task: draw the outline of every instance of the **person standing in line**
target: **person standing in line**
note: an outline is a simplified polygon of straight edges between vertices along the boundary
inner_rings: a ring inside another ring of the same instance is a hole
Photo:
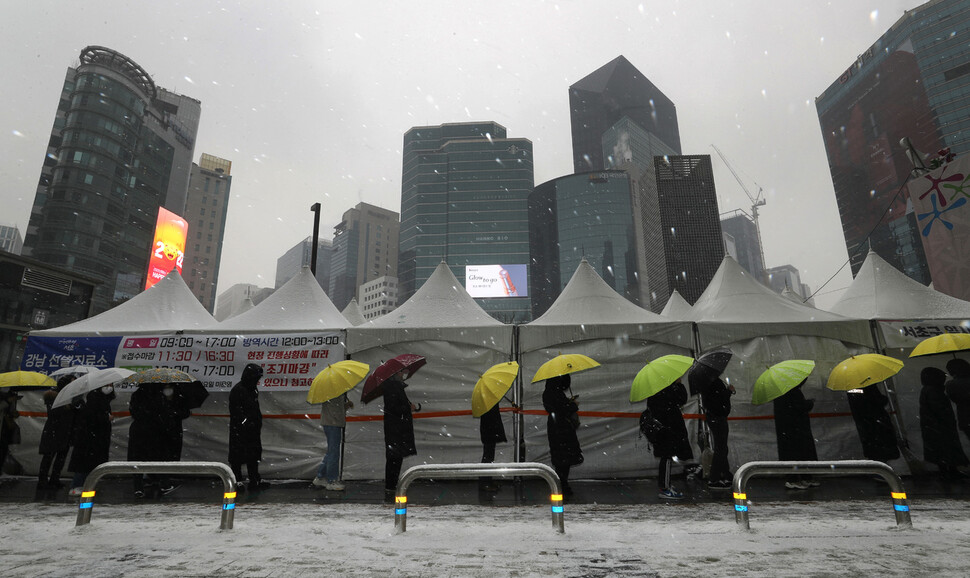
[[[385,500],[393,500],[396,493],[396,488],[404,458],[417,454],[413,426],[413,412],[420,411],[420,406],[411,402],[404,391],[407,386],[405,380],[406,370],[402,370],[383,383],[384,412],[383,427],[386,460],[385,473]]]
[[[956,421],[958,429],[970,439],[970,363],[962,359],[954,358],[947,362],[946,367],[950,377],[945,386],[947,396],[956,406]]]
[[[74,419],[74,410],[71,404],[51,408],[59,392],[77,377],[68,375],[60,378],[55,389],[50,389],[43,394],[43,400],[47,409],[47,419],[43,428],[38,449],[38,454],[42,455],[37,482],[38,487],[62,488],[64,485],[60,480],[60,475],[66,460],[71,444],[71,436]]]
[[[482,463],[494,463],[496,445],[499,443],[505,443],[507,440],[498,402],[493,407],[480,416],[480,435],[483,447]],[[479,482],[481,491],[495,491],[499,488],[492,482],[492,477],[482,477]]]
[[[647,406],[651,414],[663,427],[654,446],[654,456],[659,459],[658,476],[659,498],[670,500],[682,500],[685,496],[673,487],[670,479],[673,460],[676,456],[679,462],[693,459],[693,454],[681,408],[688,400],[687,390],[679,378],[675,382],[653,395],[647,398]]]
[[[733,475],[730,469],[728,458],[729,449],[728,444],[729,428],[728,417],[731,411],[731,397],[736,391],[733,385],[726,385],[718,376],[701,389],[701,395],[706,415],[706,423],[711,433],[713,454],[708,479],[708,487],[712,489],[731,489]]]
[[[316,472],[316,476],[312,482],[313,486],[321,487],[331,491],[343,491],[345,486],[340,479],[340,463],[343,435],[346,425],[346,412],[355,406],[344,393],[323,403],[321,409],[321,421],[327,442],[327,451]]]
[[[776,434],[779,461],[818,461],[815,441],[810,424],[810,413],[815,401],[806,399],[802,390],[805,379],[797,386],[773,400],[774,410],[774,422]],[[802,474],[792,474],[787,477],[785,487],[789,489],[802,490],[820,485],[811,476]]]
[[[21,437],[20,428],[16,421],[20,415],[17,409],[17,401],[23,397],[12,390],[4,389],[0,391],[0,475],[2,475],[2,470],[9,452],[9,446],[12,444],[19,444]]]
[[[128,461],[180,461],[183,435],[182,421],[190,416],[191,412],[183,396],[170,384],[141,384],[130,397],[129,406],[132,420],[129,430],[129,439],[127,455]],[[146,477],[157,482],[161,495],[166,495],[177,489],[177,484],[171,483],[167,475],[150,475],[134,474],[133,479],[134,493],[137,498],[145,497],[144,482]]]
[[[584,460],[576,431],[579,427],[578,408],[575,396],[567,398],[565,391],[570,388],[571,377],[567,374],[547,379],[542,397],[544,409],[548,413],[547,424],[547,434],[552,465],[560,479],[564,495],[571,496],[573,492],[568,480],[571,467],[582,464]]]
[[[889,415],[886,409],[890,399],[880,391],[877,383],[866,387],[861,390],[851,390],[846,394],[849,405],[862,445],[863,455],[866,459],[885,462],[898,458],[900,454],[894,429]]]
[[[242,464],[247,466],[248,484],[249,489],[266,489],[270,485],[261,479],[259,472],[259,464],[262,452],[261,438],[262,418],[258,397],[258,383],[263,374],[263,367],[251,363],[246,365],[239,382],[231,389],[229,397],[229,411],[230,415],[228,461],[237,481],[237,490],[244,490],[248,487],[242,480]]]
[[[110,404],[115,397],[113,386],[107,385],[87,393],[85,402],[76,411],[72,436],[73,442],[73,449],[68,467],[74,474],[70,496],[81,496],[82,487],[87,476],[95,467],[109,460],[113,417]]]
[[[922,388],[920,393],[919,404],[920,427],[924,446],[924,460],[938,466],[941,476],[948,479],[954,479],[963,477],[957,468],[968,465],[968,460],[961,445],[952,406],[945,392],[946,374],[938,368],[928,367],[922,370],[921,375]]]

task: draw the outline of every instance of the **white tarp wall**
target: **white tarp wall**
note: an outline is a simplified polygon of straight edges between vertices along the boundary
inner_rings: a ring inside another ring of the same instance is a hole
[[[854,354],[873,352],[873,341],[868,321],[848,318],[802,305],[777,294],[755,280],[730,257],[726,257],[703,295],[694,304],[688,318],[696,322],[700,353],[722,346],[730,348],[735,354],[723,377],[738,389],[732,400],[729,443],[731,468],[752,460],[774,460],[778,459],[773,417],[773,403],[757,406],[750,402],[754,383],[760,374],[773,364],[790,359],[807,359],[816,361],[816,368],[803,388],[806,398],[815,400],[812,416],[812,427],[820,460],[862,459],[861,447],[844,392],[833,392],[825,387],[829,373],[838,363]]]
[[[481,461],[482,451],[478,420],[471,416],[471,393],[481,374],[493,365],[511,360],[513,328],[488,316],[460,285],[448,266],[442,263],[420,289],[405,303],[392,312],[375,320],[347,330],[347,350],[353,359],[370,364],[372,371],[381,363],[405,352],[425,356],[428,363],[408,380],[407,394],[411,402],[422,405],[422,410],[413,415],[417,455],[405,459],[403,468],[425,463],[477,463]],[[365,406],[360,401],[360,385],[349,395],[356,406],[348,415],[345,444],[343,474],[345,479],[383,479],[385,462],[382,416],[382,397]],[[513,462],[512,443],[497,446],[495,462]],[[503,413],[507,439],[514,440],[511,414]]]
[[[630,387],[635,376],[648,361],[667,354],[691,355],[692,333],[690,323],[666,319],[636,306],[611,289],[584,259],[556,302],[544,315],[530,323],[519,327],[519,343],[522,383],[522,403],[526,460],[550,464],[547,430],[547,415],[543,409],[542,398],[545,382],[529,383],[542,364],[560,354],[577,353],[589,356],[600,363],[601,367],[571,375],[571,387],[579,405],[581,425],[577,432],[585,461],[571,470],[570,477],[575,479],[656,476],[657,463],[643,438],[639,437],[639,415],[645,406],[645,401],[631,406],[629,399]],[[697,411],[689,406],[684,411]]]

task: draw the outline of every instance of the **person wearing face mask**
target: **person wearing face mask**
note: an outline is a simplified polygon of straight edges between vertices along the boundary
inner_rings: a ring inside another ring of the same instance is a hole
[[[143,384],[132,394],[129,404],[132,421],[129,431],[129,440],[127,456],[128,461],[180,461],[183,435],[182,421],[192,415],[184,398],[171,384]],[[134,495],[139,498],[145,497],[145,481],[146,477],[157,485],[161,494],[165,495],[175,490],[177,486],[171,482],[167,476],[137,474],[133,477]]]
[[[72,435],[74,447],[68,468],[74,475],[70,495],[80,497],[85,478],[97,466],[108,461],[111,438],[112,417],[110,403],[115,397],[114,389],[110,384],[87,393],[85,401],[77,410]]]

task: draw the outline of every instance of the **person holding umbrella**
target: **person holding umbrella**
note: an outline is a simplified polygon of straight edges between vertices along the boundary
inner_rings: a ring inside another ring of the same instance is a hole
[[[183,435],[182,421],[191,416],[188,400],[170,383],[146,383],[140,385],[130,398],[129,407],[132,420],[129,430],[129,440],[127,456],[128,461],[180,461]],[[166,477],[161,475],[154,477],[162,495],[166,495],[178,488]],[[144,475],[137,474],[133,476],[134,493],[137,498],[144,497]]]
[[[900,454],[895,434],[889,414],[886,408],[889,402],[889,398],[881,392],[877,384],[873,384],[860,389],[846,391],[849,406],[862,445],[863,455],[866,459],[885,462],[898,458]]]
[[[47,409],[47,419],[43,428],[38,449],[38,453],[42,456],[37,483],[38,487],[62,488],[63,484],[60,480],[60,475],[67,458],[71,443],[71,436],[74,419],[74,408],[68,404],[57,407],[52,407],[59,392],[77,377],[73,375],[65,375],[58,380],[56,389],[47,390],[42,397]]]
[[[945,392],[946,373],[936,367],[925,367],[921,373],[922,387],[919,400],[920,427],[924,446],[924,460],[938,466],[941,477],[954,479],[963,477],[958,468],[969,464],[961,445],[952,406]]]
[[[70,496],[80,496],[85,479],[94,468],[109,460],[112,422],[114,417],[111,413],[110,403],[115,397],[114,388],[110,385],[105,385],[86,394],[85,402],[76,410],[73,433],[73,450],[68,467],[74,474]]]
[[[562,484],[564,495],[570,496],[574,493],[568,481],[571,466],[583,464],[584,459],[576,431],[579,426],[577,396],[566,397],[565,390],[570,389],[571,379],[569,373],[547,379],[542,397],[544,410],[548,413],[547,424],[547,434],[552,465]]]
[[[774,413],[774,421],[778,451],[778,460],[783,461],[817,461],[818,459],[810,421],[810,413],[815,401],[806,399],[802,391],[806,379],[785,393],[773,399]],[[797,489],[801,490],[820,485],[809,476],[795,474],[788,477],[785,487],[789,489]]]
[[[404,390],[407,386],[405,379],[409,377],[408,370],[402,369],[383,382],[384,412],[383,424],[386,455],[385,478],[385,499],[393,499],[404,458],[417,454],[414,433],[412,412],[420,411],[420,404],[416,405],[410,401]]]
[[[2,469],[9,452],[9,444],[20,444],[20,428],[16,421],[20,414],[17,408],[17,401],[22,398],[17,392],[11,389],[0,389],[0,475],[2,475]]]
[[[237,489],[243,490],[247,487],[242,481],[242,464],[247,466],[249,489],[264,489],[270,487],[267,482],[262,481],[258,469],[262,451],[261,440],[262,416],[258,399],[257,385],[263,374],[263,368],[256,364],[250,363],[245,366],[240,381],[231,389],[229,397],[229,410],[230,416],[228,461],[237,481]]]
[[[473,390],[471,399],[473,417],[480,418],[480,435],[483,446],[482,463],[494,463],[495,452],[497,443],[507,443],[507,439],[499,407],[500,403],[513,384],[518,374],[519,366],[517,362],[510,361],[495,365],[481,375]],[[483,477],[479,479],[479,490],[487,492],[498,490],[490,477]]]
[[[970,363],[963,359],[955,358],[948,361],[946,365],[950,378],[944,386],[948,397],[956,406],[957,427],[970,439]]]
[[[313,487],[322,487],[331,491],[341,491],[346,488],[340,480],[340,462],[344,429],[346,425],[346,412],[354,407],[346,393],[354,387],[368,374],[369,365],[351,360],[344,360],[329,365],[314,378],[307,396],[307,402],[312,404],[321,403],[321,421],[327,442],[327,451],[317,469],[315,478],[311,482]]]
[[[660,432],[658,441],[654,445],[654,456],[659,459],[658,474],[659,498],[670,500],[682,500],[685,495],[672,487],[670,479],[673,460],[676,456],[679,462],[693,459],[693,454],[681,408],[688,400],[687,390],[679,376],[673,383],[647,398],[647,407],[652,415],[663,427]]]

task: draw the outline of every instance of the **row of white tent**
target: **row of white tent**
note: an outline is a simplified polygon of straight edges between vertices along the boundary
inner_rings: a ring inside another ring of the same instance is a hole
[[[918,419],[919,371],[927,365],[942,365],[946,359],[906,358],[922,332],[945,326],[970,332],[970,303],[944,295],[911,280],[872,253],[832,312],[812,308],[770,291],[727,256],[704,293],[692,307],[675,293],[660,316],[632,304],[610,288],[584,260],[549,311],[528,324],[510,326],[493,319],[468,295],[444,262],[406,303],[380,318],[355,325],[337,310],[307,269],[252,309],[219,323],[204,310],[176,272],[120,307],[71,325],[30,334],[40,336],[93,336],[231,333],[242,335],[339,331],[349,357],[375,366],[401,353],[418,353],[429,361],[410,381],[409,396],[424,407],[415,420],[418,454],[404,464],[480,462],[478,423],[470,414],[470,392],[481,374],[492,365],[514,359],[521,364],[520,380],[510,394],[519,409],[502,402],[508,436],[523,443],[500,445],[497,461],[548,460],[545,420],[541,402],[542,383],[528,383],[541,364],[561,353],[581,353],[596,359],[602,367],[573,376],[573,392],[579,395],[582,424],[578,433],[586,458],[573,477],[604,478],[654,475],[657,463],[636,429],[643,404],[629,404],[629,388],[635,374],[650,360],[671,353],[696,356],[717,347],[729,347],[735,354],[724,375],[737,389],[731,423],[731,463],[777,457],[771,407],[750,404],[752,383],[768,366],[786,359],[814,359],[818,366],[806,385],[806,396],[815,399],[813,427],[821,459],[861,459],[861,448],[844,394],[823,387],[834,365],[853,354],[877,351],[905,360],[907,366],[892,382],[895,417],[910,449],[895,467],[905,472],[923,466]],[[260,399],[264,414],[264,471],[271,476],[310,478],[324,450],[324,436],[304,391],[262,391]],[[352,392],[357,407],[350,412],[344,454],[345,479],[381,479],[384,464],[380,401],[363,406]],[[223,461],[227,447],[227,392],[215,392],[185,425],[184,459]],[[36,469],[36,444],[44,419],[21,420],[25,443],[14,454],[30,468]],[[125,459],[128,417],[116,421],[112,459]],[[692,427],[700,423],[695,397],[683,409]],[[122,395],[113,409],[124,412],[127,399]],[[37,397],[21,401],[42,410]]]

